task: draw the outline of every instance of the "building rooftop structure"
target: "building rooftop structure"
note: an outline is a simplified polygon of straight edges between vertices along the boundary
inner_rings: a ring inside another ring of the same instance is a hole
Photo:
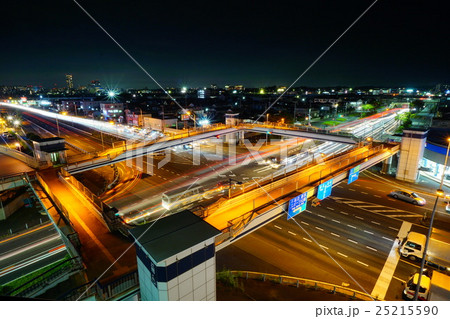
[[[154,258],[157,263],[194,246],[199,243],[216,236],[220,234],[221,232],[188,210],[157,220],[156,222],[147,224],[130,230],[131,234],[142,247]]]

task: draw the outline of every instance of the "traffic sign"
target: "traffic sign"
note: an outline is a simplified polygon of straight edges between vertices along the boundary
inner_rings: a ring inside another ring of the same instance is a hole
[[[348,184],[349,184],[357,180],[359,176],[360,166],[361,165],[358,165],[349,170]]]
[[[331,192],[333,184],[333,179],[331,179],[319,185],[318,188],[317,196],[316,197],[320,200],[321,200],[331,195]]]
[[[306,209],[307,199],[307,193],[303,193],[298,196],[294,198],[289,201],[289,205],[287,219],[289,219],[295,216]]]

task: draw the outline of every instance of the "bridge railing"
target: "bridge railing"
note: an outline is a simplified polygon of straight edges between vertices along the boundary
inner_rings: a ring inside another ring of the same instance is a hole
[[[357,140],[361,139],[348,132],[337,131],[333,131],[310,126],[300,126],[292,124],[267,123],[258,122],[254,124],[252,123],[242,123],[236,126],[242,128],[254,128],[258,127],[259,128],[276,129],[285,130],[300,131],[304,132],[324,134],[338,136],[348,137],[353,138]]]
[[[365,149],[357,149],[358,153],[353,155],[349,154],[339,156],[323,162],[326,166],[318,171],[313,171],[318,165],[311,165],[308,167],[303,167],[295,170],[285,175],[274,176],[274,174],[267,176],[256,181],[252,181],[248,185],[243,184],[240,189],[230,191],[230,199],[212,206],[205,211],[205,215],[207,216],[217,209],[222,209],[247,202],[249,197],[256,198],[259,196],[267,194],[267,192],[272,190],[282,188],[284,184],[292,183],[296,183],[296,189],[303,185],[307,185],[321,180],[330,175],[334,172],[346,167],[361,160],[369,157],[383,150],[384,145],[382,144],[371,148]],[[240,196],[245,193],[247,196]]]
[[[18,160],[23,162],[33,168],[44,168],[48,166],[47,162],[43,161],[39,161],[35,158],[22,152],[16,150],[11,148],[0,145],[0,153],[2,153],[6,155],[14,158]]]
[[[248,271],[230,271],[231,274],[237,277],[248,280],[249,279],[263,281],[267,280],[282,285],[300,287],[298,286],[303,286],[312,289],[317,290],[321,290],[325,291],[329,293],[338,294],[342,294],[347,296],[352,299],[356,299],[360,300],[369,301],[380,300],[367,293],[363,292],[350,288],[335,284],[310,279],[288,276],[264,273]]]

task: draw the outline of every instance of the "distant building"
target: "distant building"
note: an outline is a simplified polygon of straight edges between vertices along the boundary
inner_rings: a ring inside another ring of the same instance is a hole
[[[125,118],[126,122],[128,125],[137,126],[143,126],[143,117],[140,112],[138,113],[136,113],[127,109],[127,110],[123,111],[125,112]]]
[[[144,128],[151,129],[151,130],[164,131],[164,128],[168,128],[174,126],[176,126],[178,121],[177,118],[166,118],[164,119],[154,118],[150,116],[146,115],[144,115],[143,120]]]
[[[107,103],[101,102],[100,105],[100,110],[103,115],[106,119],[113,119],[115,120],[123,116],[124,107],[124,103]]]
[[[69,90],[69,92],[73,90],[74,85],[73,84],[73,78],[72,74],[67,74],[65,75],[66,79],[66,87],[68,92]]]
[[[100,103],[102,103],[102,101],[83,100],[81,101],[80,102],[80,107],[86,115],[88,113],[91,111],[96,111],[100,110]]]

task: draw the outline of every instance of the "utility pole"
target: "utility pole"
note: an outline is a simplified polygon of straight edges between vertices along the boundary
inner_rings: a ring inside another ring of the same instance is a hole
[[[164,104],[162,104],[162,133],[164,133],[164,128],[165,126],[164,121],[165,123],[164,116],[165,118],[164,113]]]
[[[55,117],[56,121],[57,129],[57,134],[59,138],[60,136],[60,131],[59,127],[58,116]]]

